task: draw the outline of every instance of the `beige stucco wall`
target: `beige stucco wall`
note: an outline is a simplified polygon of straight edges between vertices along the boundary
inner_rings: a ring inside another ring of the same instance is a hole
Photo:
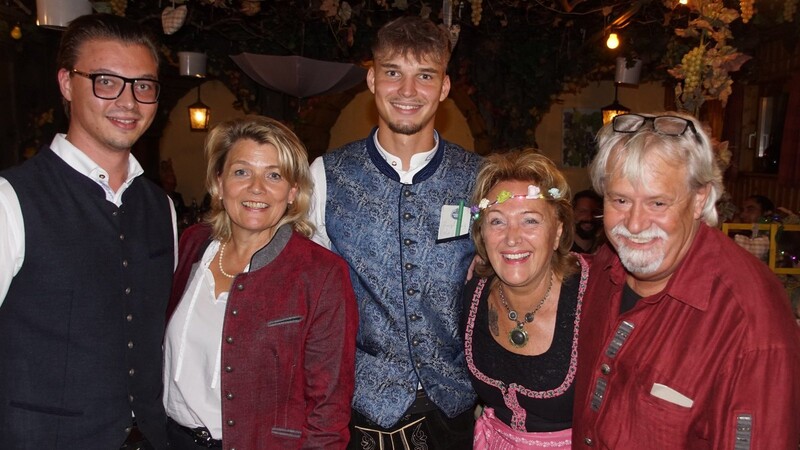
[[[570,111],[574,109],[595,111],[599,111],[602,107],[612,103],[614,98],[614,87],[612,81],[604,81],[590,84],[575,94],[562,94],[559,98],[560,102],[554,104],[538,126],[535,133],[536,141],[541,151],[558,165],[564,173],[569,183],[573,193],[590,187],[591,183],[586,168],[568,167],[562,167],[562,120],[564,111]],[[648,83],[637,86],[621,86],[618,91],[618,101],[632,111],[644,113],[662,111],[664,107],[665,90],[661,83]]]
[[[178,191],[182,193],[187,205],[195,198],[199,203],[205,194],[204,181],[206,164],[202,152],[206,132],[193,132],[189,130],[188,117],[188,106],[197,100],[196,90],[191,90],[178,103],[171,113],[160,144],[161,159],[172,158],[178,182]],[[574,192],[589,187],[590,182],[585,168],[562,168],[562,122],[563,112],[574,109],[597,111],[613,101],[614,89],[611,81],[591,84],[575,94],[562,94],[560,102],[553,105],[536,130],[536,140],[541,151],[555,162],[564,172]],[[332,129],[329,148],[336,148],[344,144],[366,136],[377,122],[377,115],[372,94],[366,89],[360,93],[343,109]],[[452,100],[448,99],[440,105],[436,120],[436,127],[445,139],[456,143],[469,150],[474,150],[474,139],[463,115]],[[653,112],[663,110],[664,90],[660,83],[651,83],[633,87],[619,87],[618,101],[635,112]],[[245,115],[232,107],[235,97],[220,81],[208,81],[201,86],[201,100],[212,109],[211,126],[224,120]]]
[[[160,142],[160,157],[163,161],[171,157],[177,180],[177,191],[181,193],[188,207],[195,198],[199,204],[206,192],[204,185],[206,166],[203,150],[204,141],[208,132],[191,131],[189,125],[188,106],[197,101],[197,90],[192,88],[177,104],[171,111]],[[236,98],[223,83],[215,80],[206,82],[201,85],[200,95],[202,102],[211,108],[210,127],[222,121],[245,115],[242,111],[234,109],[233,104]]]

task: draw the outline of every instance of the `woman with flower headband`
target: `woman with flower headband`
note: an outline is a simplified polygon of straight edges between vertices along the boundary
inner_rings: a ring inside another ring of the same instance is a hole
[[[569,449],[571,445],[571,424],[580,310],[588,273],[588,263],[583,257],[570,252],[574,230],[569,188],[565,178],[548,158],[531,150],[492,155],[487,158],[478,175],[472,198],[472,235],[478,255],[485,263],[475,265],[475,276],[468,283],[463,295],[464,309],[463,326],[466,358],[473,385],[485,407],[475,426],[474,449]]]

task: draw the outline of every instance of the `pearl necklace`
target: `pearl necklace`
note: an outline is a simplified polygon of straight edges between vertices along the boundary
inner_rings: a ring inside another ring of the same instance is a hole
[[[223,268],[222,262],[224,255],[225,245],[226,247],[227,242],[221,244],[218,261],[218,267],[222,275],[223,275],[228,278],[232,279],[236,277],[236,275],[232,275],[226,272]]]
[[[524,327],[525,323],[532,323],[536,314],[542,307],[545,302],[548,298],[553,284],[554,275],[551,274],[548,287],[543,297],[536,306],[533,311],[529,312],[524,316],[524,320],[518,320],[519,316],[517,312],[509,307],[504,295],[502,280],[500,281],[498,291],[501,302],[508,312],[508,318],[517,324],[509,333],[509,340],[512,346],[519,348],[523,347],[527,344],[529,339],[528,334]]]

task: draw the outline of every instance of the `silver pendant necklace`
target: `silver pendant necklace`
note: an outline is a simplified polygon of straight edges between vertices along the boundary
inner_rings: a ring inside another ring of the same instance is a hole
[[[533,322],[536,314],[542,307],[548,298],[552,288],[554,276],[551,272],[549,284],[547,289],[543,297],[532,311],[525,314],[523,320],[519,320],[519,314],[513,309],[511,309],[505,298],[503,288],[503,283],[501,280],[498,287],[499,297],[501,302],[507,311],[509,319],[517,324],[509,333],[509,340],[512,345],[517,348],[523,347],[528,343],[529,337],[527,332],[524,328],[524,324]]]

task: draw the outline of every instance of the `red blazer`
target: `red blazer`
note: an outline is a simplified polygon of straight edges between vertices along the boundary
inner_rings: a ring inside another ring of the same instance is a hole
[[[269,244],[257,252],[251,260],[250,272],[239,274],[234,281],[227,303],[223,328],[221,370],[223,448],[244,448],[297,449],[301,448],[344,449],[349,441],[348,427],[354,383],[355,340],[358,323],[357,308],[347,265],[340,257],[293,231],[288,225],[280,228]],[[210,229],[202,224],[186,229],[181,237],[178,267],[168,312],[169,317],[179,302],[193,268],[210,241]]]

